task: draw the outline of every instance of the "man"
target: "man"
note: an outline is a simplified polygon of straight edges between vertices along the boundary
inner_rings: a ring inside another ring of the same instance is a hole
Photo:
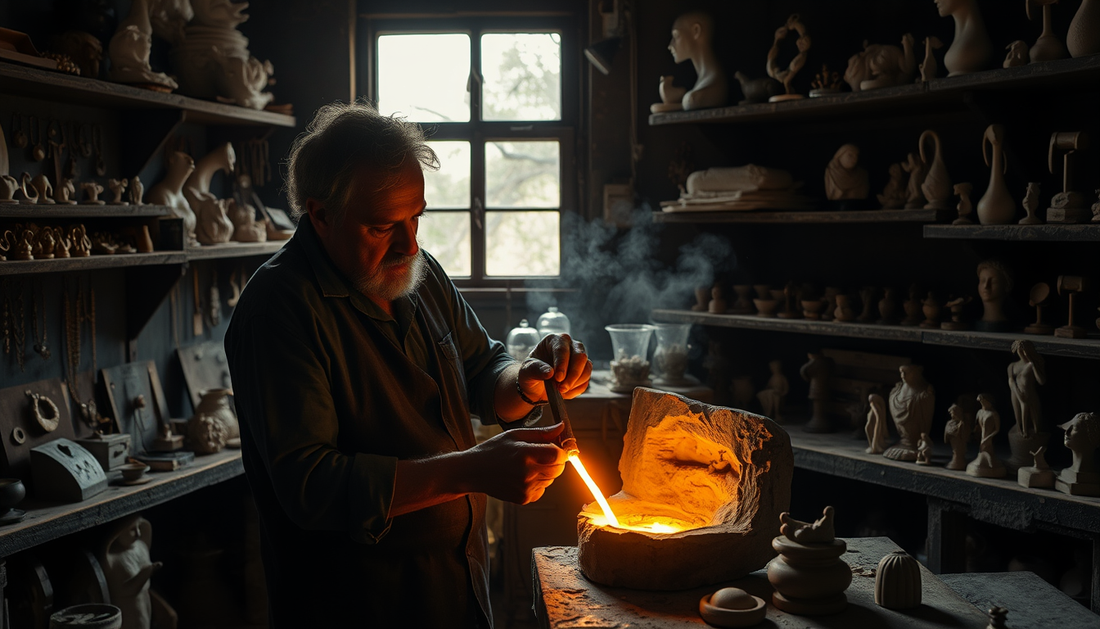
[[[484,422],[535,423],[546,400],[545,380],[570,399],[585,391],[592,368],[582,345],[565,335],[548,335],[521,366],[487,333],[436,261],[418,247],[415,234],[425,208],[422,167],[437,167],[437,160],[417,125],[379,115],[371,106],[355,103],[324,106],[290,150],[286,188],[293,211],[302,218],[293,239],[254,274],[236,309],[225,340],[241,428],[244,465],[261,515],[261,538],[273,627],[492,626],[488,594],[485,494],[522,504],[536,500],[563,470],[567,455],[555,444],[562,428],[516,428],[477,445],[471,431],[471,411]]]

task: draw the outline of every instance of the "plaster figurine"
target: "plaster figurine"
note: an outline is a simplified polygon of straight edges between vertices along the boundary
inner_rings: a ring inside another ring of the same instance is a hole
[[[926,202],[921,188],[927,174],[927,165],[919,155],[918,153],[909,153],[906,161],[902,167],[905,172],[909,173],[909,179],[907,185],[907,201],[904,207],[907,209],[912,209],[923,208]]]
[[[763,415],[779,423],[784,423],[781,414],[785,399],[790,389],[789,383],[782,370],[782,362],[778,360],[768,362],[771,373],[765,389],[756,394],[762,408]]]
[[[920,290],[916,284],[910,286],[908,299],[903,302],[903,308],[905,315],[900,324],[904,326],[916,326],[920,324],[923,319],[922,304],[921,300],[919,296]]]
[[[692,88],[684,93],[681,103],[684,110],[691,110],[724,106],[728,101],[728,80],[713,50],[712,44],[714,32],[713,18],[703,12],[693,11],[680,16],[675,22],[672,29],[672,37],[668,47],[676,64],[690,59],[698,77]]]
[[[990,397],[980,393],[977,398],[982,408],[976,413],[977,428],[980,432],[979,451],[978,456],[966,467],[966,473],[972,476],[991,478],[1000,478],[1005,476],[1006,471],[1003,465],[996,456],[993,440],[1000,430],[1000,416],[993,406]]]
[[[977,204],[977,214],[980,224],[987,225],[1011,224],[1016,215],[1016,205],[1008,191],[1004,178],[1004,173],[1007,167],[1004,161],[1004,126],[997,124],[988,125],[983,137],[982,150],[986,165],[991,168],[990,179],[987,189]],[[988,150],[987,146],[991,147],[992,159]]]
[[[23,172],[20,177],[19,184],[19,189],[23,194],[24,199],[20,203],[27,204],[37,204],[43,194],[38,190],[41,183],[37,178],[41,177],[45,179],[43,175],[39,175],[33,178],[28,172]],[[48,179],[44,183],[49,184]]]
[[[661,99],[661,103],[656,103],[650,106],[651,113],[658,113],[674,111],[679,111],[683,109],[682,102],[683,95],[687,92],[686,88],[675,86],[673,84],[674,77],[670,75],[661,76],[658,89],[659,95]]]
[[[0,177],[0,204],[12,204],[20,202],[14,198],[15,192],[20,190],[20,182],[13,177],[7,174],[2,174]]]
[[[267,238],[266,222],[256,219],[255,208],[246,203],[235,203],[230,203],[229,217],[234,226],[234,230],[231,239],[237,242],[265,242]]]
[[[867,171],[858,164],[860,153],[859,148],[853,144],[845,144],[836,151],[825,172],[825,187],[827,199],[835,201],[842,200],[861,200],[867,198],[869,192]]]
[[[953,186],[943,161],[940,136],[934,130],[926,130],[921,135],[918,142],[921,160],[928,165],[929,161],[925,152],[926,139],[932,139],[934,148],[934,155],[921,187],[921,191],[927,202],[923,208],[928,209],[949,209],[949,202],[952,198]]]
[[[925,54],[923,60],[919,65],[920,77],[920,82],[928,82],[937,77],[938,71],[938,63],[932,51],[944,47],[939,38],[933,35],[925,38],[922,42],[925,48]]]
[[[133,515],[118,522],[113,528],[101,550],[99,558],[109,590],[111,603],[121,609],[123,617],[122,629],[150,629],[154,609],[149,590],[151,576],[162,567],[162,562],[153,562],[150,557],[151,537],[151,524],[139,515]]]
[[[167,164],[167,173],[164,179],[153,186],[149,193],[149,203],[156,205],[165,205],[171,208],[173,215],[183,220],[184,241],[186,246],[192,246],[196,244],[195,234],[196,218],[188,200],[182,192],[182,188],[195,168],[194,160],[185,153],[177,151],[168,157]]]
[[[770,77],[764,77],[756,79],[751,79],[741,71],[736,71],[733,77],[739,81],[744,98],[737,104],[741,105],[768,102],[771,97],[783,93],[783,85],[778,81]]]
[[[73,180],[67,177],[62,177],[55,189],[54,201],[58,204],[76,204],[79,202],[75,199],[76,193],[75,186]]]
[[[800,376],[809,383],[809,398],[812,404],[812,415],[810,420],[804,427],[804,431],[821,433],[832,431],[827,412],[827,406],[832,397],[829,382],[833,369],[833,361],[822,354],[808,353],[809,361],[800,368]]]
[[[138,175],[136,175],[130,179],[129,186],[129,191],[130,203],[134,205],[144,205],[143,199],[144,191],[144,186]]]
[[[1100,53],[1100,0],[1082,0],[1081,5],[1070,24],[1066,40],[1066,46],[1070,55],[1074,58]]]
[[[926,432],[921,434],[918,441],[916,463],[919,465],[927,465],[931,464],[931,456],[932,444],[928,433]]]
[[[978,286],[978,292],[983,304],[984,310],[982,318],[974,324],[976,330],[989,332],[1004,332],[1010,329],[1011,325],[1003,310],[1004,303],[1013,288],[1013,279],[1011,271],[1001,262],[997,260],[987,260],[980,263],[977,268]]]
[[[869,394],[868,399],[869,407],[865,429],[868,445],[864,452],[871,454],[882,454],[886,449],[886,443],[888,435],[886,403],[883,397],[877,394]]]
[[[1036,42],[1030,47],[1029,58],[1032,63],[1061,59],[1069,56],[1065,45],[1054,35],[1052,27],[1052,5],[1056,4],[1059,0],[1027,0],[1025,3],[1028,19],[1033,21],[1032,8],[1033,4],[1042,5],[1042,31]]]
[[[131,84],[163,92],[169,92],[179,87],[175,80],[163,73],[152,71],[149,63],[152,29],[149,17],[149,0],[132,0],[129,14],[119,25],[109,44],[108,55],[111,62],[110,66],[109,79],[116,82]]]
[[[1045,384],[1046,380],[1044,360],[1029,340],[1017,340],[1012,345],[1012,350],[1020,359],[1008,365],[1008,381],[1016,423],[1015,427],[1024,438],[1041,433],[1043,427],[1042,423],[1041,404],[1038,393],[1038,387]]]
[[[973,208],[970,196],[973,187],[971,183],[967,182],[962,182],[953,186],[954,195],[959,197],[960,199],[957,205],[958,217],[951,223],[954,225],[971,225],[974,223],[968,217],[971,213]]]
[[[102,193],[104,190],[103,186],[94,181],[89,181],[87,182],[82,182],[81,187],[85,195],[85,204],[105,205],[105,201],[98,198],[98,195]]]
[[[778,28],[775,32],[772,46],[768,54],[766,67],[768,76],[778,81],[783,85],[785,93],[771,96],[768,102],[778,102],[805,98],[801,94],[793,93],[791,85],[795,77],[805,64],[812,41],[800,19],[798,14],[793,14],[787,18],[786,24]],[[779,43],[786,39],[791,30],[799,34],[795,44],[799,52],[792,60],[786,69],[782,68],[777,61]]]
[[[1024,225],[1034,225],[1043,223],[1042,219],[1038,217],[1036,213],[1039,206],[1039,198],[1041,187],[1040,182],[1029,182],[1026,189],[1025,197],[1022,204],[1027,215],[1017,223]]]
[[[967,420],[966,411],[957,404],[953,404],[948,408],[949,419],[945,427],[944,442],[950,444],[952,451],[952,459],[945,465],[946,469],[955,470],[965,470],[967,466],[966,455],[967,444],[974,429]]]
[[[727,306],[723,289],[720,284],[715,284],[711,290],[711,300],[709,301],[707,311],[713,314],[725,314]]]
[[[844,78],[854,92],[907,84],[912,82],[917,66],[914,50],[914,38],[909,32],[902,37],[902,48],[890,45],[864,43],[864,50],[849,58]]]
[[[886,450],[883,455],[893,460],[916,461],[918,457],[917,445],[920,437],[930,431],[935,399],[934,387],[924,378],[922,365],[903,365],[898,368],[902,380],[896,384],[889,395],[889,409],[900,438],[900,443]]]
[[[888,171],[889,175],[889,180],[881,194],[875,195],[883,209],[898,209],[903,208],[907,199],[906,185],[904,181],[903,168],[903,164],[900,163],[890,164]]]
[[[954,38],[944,57],[944,65],[950,76],[955,76],[985,70],[989,65],[992,55],[992,45],[976,0],[934,0],[941,17],[950,16],[954,19],[955,27]]]
[[[839,322],[851,322],[856,320],[857,314],[852,303],[852,299],[850,295],[839,293],[835,296],[836,303],[836,307],[834,311],[834,319]]]
[[[1017,67],[1025,65],[1029,62],[1029,51],[1027,43],[1022,40],[1015,40],[1006,47],[1007,53],[1002,65],[1003,68]]]
[[[112,200],[108,203],[112,205],[128,205],[129,203],[123,200],[122,196],[130,182],[126,179],[118,179],[112,178],[108,180],[108,185],[114,196]]]
[[[1072,495],[1100,496],[1100,474],[1094,452],[1100,445],[1100,416],[1096,413],[1083,413],[1076,414],[1070,421],[1058,426],[1065,431],[1064,444],[1072,451],[1072,465],[1060,472],[1056,481],[1056,488],[1061,492]]]
[[[1017,477],[1018,484],[1024,487],[1028,487],[1051,488],[1055,487],[1056,478],[1054,473],[1045,460],[1045,454],[1046,447],[1043,446],[1030,453],[1033,458],[1033,463],[1029,466],[1018,468]]]

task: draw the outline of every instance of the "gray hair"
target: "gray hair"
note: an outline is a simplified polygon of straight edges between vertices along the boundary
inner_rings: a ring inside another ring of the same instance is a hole
[[[350,103],[335,102],[321,107],[303,132],[294,141],[286,160],[287,170],[285,189],[293,217],[298,218],[305,213],[307,198],[319,201],[339,221],[347,204],[351,180],[358,168],[367,167],[377,176],[378,190],[384,190],[396,185],[401,169],[412,159],[433,170],[439,167],[438,155],[427,145],[425,133],[421,126],[396,116],[382,116],[372,104],[362,99]]]

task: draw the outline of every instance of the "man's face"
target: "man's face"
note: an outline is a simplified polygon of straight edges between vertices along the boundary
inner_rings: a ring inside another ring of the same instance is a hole
[[[401,169],[396,185],[377,191],[379,181],[365,168],[361,168],[352,180],[348,203],[343,215],[322,240],[332,260],[361,293],[376,300],[391,301],[414,290],[423,276],[424,262],[416,239],[419,220],[425,209],[423,174],[419,163],[413,160]]]
[[[997,300],[1003,298],[1005,293],[1005,286],[1004,279],[1000,273],[994,269],[989,267],[984,267],[979,274],[979,284],[978,288],[979,294],[982,300],[987,302]]]

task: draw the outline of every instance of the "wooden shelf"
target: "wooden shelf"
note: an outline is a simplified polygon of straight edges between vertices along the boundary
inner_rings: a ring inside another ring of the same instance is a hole
[[[107,490],[83,502],[70,504],[40,503],[26,501],[16,507],[28,511],[23,522],[0,527],[0,557],[6,557],[18,552],[104,523],[149,508],[210,485],[222,482],[243,474],[243,466],[239,450],[224,450],[216,454],[199,457],[189,466],[173,472],[149,472],[153,479],[147,484],[135,486],[109,486]],[[120,472],[107,473],[110,480],[120,477]]]
[[[171,215],[171,208],[167,206],[145,204],[141,205],[98,205],[2,204],[0,208],[0,218],[21,218],[43,220],[55,218],[103,218],[126,217],[158,217]]]
[[[924,238],[935,239],[962,239],[1040,242],[1046,241],[1065,242],[1100,242],[1100,224],[1042,224],[1041,225],[926,225],[923,229]]]
[[[955,331],[905,326],[850,323],[796,319],[769,318],[750,315],[716,314],[690,311],[656,309],[652,311],[652,318],[657,322],[690,323],[709,326],[822,335],[827,336],[910,342],[947,346],[1009,352],[1014,341],[1023,338],[1030,340],[1041,354],[1068,357],[1100,359],[1100,338],[1069,339],[1017,333],[999,333],[968,331]]]
[[[653,212],[653,221],[657,223],[687,223],[702,224],[713,223],[776,224],[884,223],[897,223],[906,222],[925,223],[945,221],[958,214],[953,210],[936,210],[915,209],[911,210],[828,211],[747,211]]]
[[[258,243],[239,243],[235,242],[213,245],[189,248],[184,251],[187,260],[200,260],[230,258],[260,255],[270,256],[282,248],[287,241],[273,241]]]
[[[256,110],[174,94],[166,94],[122,84],[38,69],[6,62],[0,62],[0,90],[6,94],[51,99],[56,101],[130,109],[177,109],[185,112],[185,121],[201,124],[238,125],[265,125],[293,127],[297,124],[294,116],[261,110]]]
[[[992,70],[954,77],[939,78],[930,82],[858,92],[845,92],[827,96],[775,103],[764,103],[688,111],[651,114],[648,121],[651,126],[675,124],[716,123],[741,123],[798,119],[816,119],[833,115],[851,115],[887,109],[897,112],[904,109],[922,113],[933,105],[956,102],[961,104],[967,92],[1041,87],[1046,84],[1058,83],[1070,85],[1100,77],[1100,54],[1086,57],[1034,63],[1019,67]]]
[[[181,264],[187,261],[187,255],[181,251],[166,251],[162,252],[106,255],[95,255],[83,258],[65,258],[23,261],[19,260],[0,261],[0,276],[11,275],[94,270],[116,268]]]

